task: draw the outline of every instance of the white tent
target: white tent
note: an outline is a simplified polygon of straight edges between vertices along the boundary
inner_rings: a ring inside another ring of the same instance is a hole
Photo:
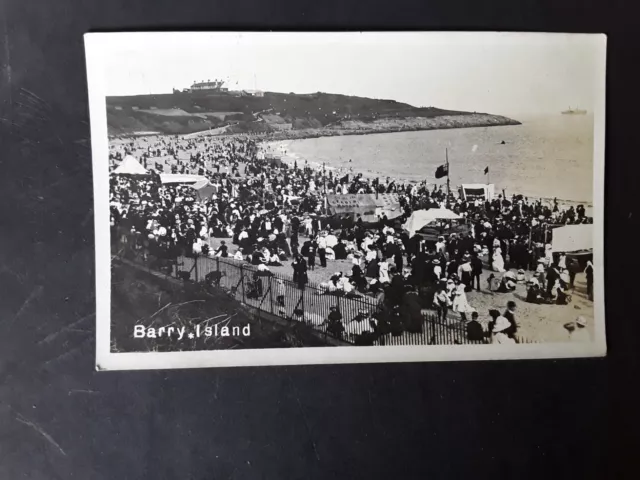
[[[148,174],[147,170],[131,155],[126,155],[120,165],[113,171],[113,174],[121,174],[140,175],[144,175]]]
[[[410,237],[414,235],[420,229],[436,220],[447,220],[460,219],[461,217],[450,210],[440,207],[442,208],[436,208],[425,210],[420,210],[414,211],[404,224],[403,228],[408,232]]]
[[[566,253],[588,251],[593,249],[593,224],[579,224],[577,225],[568,225],[556,228],[552,230],[552,252],[564,252]]]
[[[207,179],[203,179],[205,180],[199,180],[195,183],[191,185],[193,188],[197,190],[205,187],[211,184],[210,183]]]

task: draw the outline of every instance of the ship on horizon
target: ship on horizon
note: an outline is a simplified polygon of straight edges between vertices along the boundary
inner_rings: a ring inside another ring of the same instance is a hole
[[[587,111],[583,109],[578,109],[580,108],[573,109],[570,107],[566,110],[561,112],[561,114],[566,115],[583,115],[587,113]]]

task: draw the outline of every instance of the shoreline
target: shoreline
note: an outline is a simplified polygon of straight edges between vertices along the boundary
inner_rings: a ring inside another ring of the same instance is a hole
[[[282,140],[271,140],[258,143],[263,152],[268,154],[272,154],[280,157],[282,161],[291,168],[297,160],[299,169],[305,165],[300,163],[306,161],[311,168],[322,168],[323,164],[317,161],[310,161],[296,155],[286,154],[281,154],[283,144],[290,139],[284,139]],[[386,178],[387,175],[382,175],[371,172],[349,172],[343,167],[338,167],[325,163],[325,169],[333,171],[335,175],[342,175],[349,173],[351,176],[361,174],[363,178],[371,180],[377,178]],[[582,200],[564,199],[556,197],[559,207],[567,206],[566,207],[582,205],[589,210],[593,208],[593,201]],[[554,197],[546,197],[535,195],[525,195],[518,192],[517,195],[522,195],[529,200],[529,204],[533,200],[538,200],[545,204],[553,205]],[[419,184],[425,180],[419,181],[413,178],[404,177],[402,174],[388,177],[393,181],[411,184]],[[509,187],[496,189],[496,195],[502,194],[503,189],[507,193],[506,198],[510,198]],[[460,185],[452,185],[451,191],[457,195],[458,189]],[[262,146],[270,146],[274,148],[267,150],[263,149]],[[427,181],[427,185],[435,185],[436,183]],[[291,139],[294,140],[305,140],[303,139]]]

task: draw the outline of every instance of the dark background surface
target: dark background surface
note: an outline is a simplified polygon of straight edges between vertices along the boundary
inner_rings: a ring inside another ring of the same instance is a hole
[[[166,479],[492,478],[640,478],[631,461],[637,440],[638,310],[634,301],[637,241],[630,231],[637,222],[637,113],[640,108],[630,86],[636,81],[628,71],[637,61],[634,12],[622,9],[622,2],[567,1],[441,2],[438,6],[418,2],[352,3],[323,1],[316,4],[214,1],[36,1],[0,0],[0,337],[0,479]],[[98,373],[94,371],[94,252],[91,171],[85,70],[82,34],[89,30],[207,28],[381,28],[608,32],[607,200],[607,310],[609,358],[583,360],[258,368]]]

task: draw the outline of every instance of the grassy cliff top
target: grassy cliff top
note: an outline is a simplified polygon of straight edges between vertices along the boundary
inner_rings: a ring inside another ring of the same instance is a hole
[[[168,94],[107,97],[108,122],[110,134],[124,134],[139,131],[157,131],[163,133],[187,133],[230,125],[249,131],[270,131],[279,128],[305,129],[332,126],[343,121],[353,120],[368,122],[389,118],[397,119],[418,117],[427,118],[467,115],[475,112],[452,111],[433,107],[417,107],[392,100],[385,100],[318,92],[305,94],[265,92],[263,97],[237,96],[227,93],[193,92]]]

